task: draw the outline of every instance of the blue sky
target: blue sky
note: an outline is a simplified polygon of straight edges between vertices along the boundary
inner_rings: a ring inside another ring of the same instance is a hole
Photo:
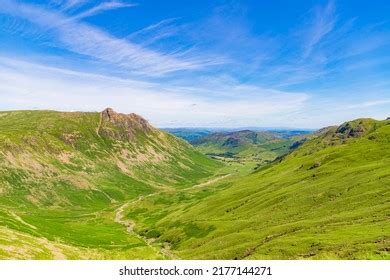
[[[51,109],[69,111],[99,111],[109,106],[120,112],[134,112],[140,114],[157,126],[164,127],[200,126],[205,127],[278,126],[289,127],[315,128],[342,123],[347,120],[363,117],[382,119],[390,116],[390,1],[299,1],[199,1],[57,0],[0,0],[0,110],[29,109]]]

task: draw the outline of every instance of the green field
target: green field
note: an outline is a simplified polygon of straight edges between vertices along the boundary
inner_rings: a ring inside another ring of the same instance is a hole
[[[253,259],[390,259],[390,122],[361,119],[325,129],[306,138],[293,151],[289,148],[293,141],[268,138],[255,144],[263,149],[255,151],[241,147],[237,154],[241,157],[249,156],[250,161],[220,161],[207,156],[208,150],[196,149],[186,142],[152,127],[140,116],[119,114],[107,109],[102,113],[64,113],[49,111],[0,112],[0,259]],[[280,153],[265,157],[273,144],[283,148]]]

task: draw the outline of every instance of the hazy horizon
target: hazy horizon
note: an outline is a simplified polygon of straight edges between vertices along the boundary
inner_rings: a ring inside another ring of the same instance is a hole
[[[330,126],[338,126],[346,122],[354,120],[355,119],[351,119],[345,120],[339,123],[336,123],[325,126],[319,127],[305,127],[283,126],[258,126],[254,125],[248,126],[185,126],[177,125],[179,126],[170,125],[172,126],[156,125],[150,120],[146,118],[147,121],[157,128],[162,129],[203,129],[207,130],[207,129],[215,131],[228,130],[236,131],[241,130],[256,130],[260,131],[275,130],[293,130],[314,131]],[[102,110],[63,110],[42,108],[40,109],[36,108],[26,109],[18,109],[0,110],[0,113],[8,112],[13,111],[47,111],[68,112],[72,113],[73,112],[98,113],[109,107],[107,107]],[[134,113],[139,115],[144,118],[144,116],[136,112],[124,112],[116,111],[118,113],[129,114]],[[380,119],[370,118],[379,121],[388,119],[390,117],[385,117],[384,119]],[[115,107],[113,108],[115,112]]]

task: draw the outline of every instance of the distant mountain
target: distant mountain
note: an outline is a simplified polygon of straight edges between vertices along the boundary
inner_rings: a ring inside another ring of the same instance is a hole
[[[208,135],[213,132],[209,129],[195,128],[164,128],[161,130],[163,130],[172,134],[187,141],[187,142],[191,143],[198,140],[198,139]]]
[[[241,130],[243,131],[225,132],[216,132],[201,138],[196,141],[191,142],[196,145],[200,145],[208,142],[213,141],[220,144],[221,146],[236,147],[247,144],[263,144],[267,142],[276,140],[281,139],[276,134],[265,132],[256,132],[248,130]]]
[[[249,130],[241,130],[243,131],[225,132],[218,132],[212,133],[191,142],[198,150],[207,155],[219,158],[239,160],[240,161],[252,161],[261,164],[273,161],[276,158],[287,153],[294,141],[279,134],[268,132],[257,132]]]
[[[192,144],[196,142],[198,139],[208,135],[212,133],[219,133],[217,132],[223,133],[236,132],[248,130],[256,132],[268,132],[276,134],[283,138],[289,138],[295,136],[305,135],[313,132],[316,130],[306,129],[302,129],[280,128],[271,128],[273,127],[268,128],[264,127],[232,128],[226,128],[220,127],[222,128],[162,128],[162,130],[166,131],[178,137],[183,139]]]

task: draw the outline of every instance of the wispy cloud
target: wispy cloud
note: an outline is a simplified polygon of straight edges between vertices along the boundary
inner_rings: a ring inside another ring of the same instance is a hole
[[[108,2],[104,2],[97,5],[85,11],[80,13],[73,17],[73,19],[80,19],[88,17],[93,16],[102,12],[115,9],[133,7],[138,5],[134,3],[128,3],[117,1],[110,1]]]
[[[167,18],[169,19],[165,19],[158,22],[150,25],[129,35],[129,37],[135,36],[139,34],[146,33],[158,29],[163,26],[166,26],[171,23],[178,19],[179,18]]]
[[[321,41],[324,37],[332,31],[335,27],[337,17],[335,14],[335,6],[333,1],[329,1],[324,7],[317,7],[314,11],[314,15],[313,19],[309,21],[309,28],[305,32],[304,37],[303,53],[303,57],[306,58],[310,56],[314,49]]]
[[[347,107],[350,109],[364,108],[378,106],[388,104],[390,104],[390,99],[385,99],[381,100],[373,100],[360,103],[351,105]]]
[[[235,66],[231,75],[236,75],[235,71],[241,75],[250,75],[259,70],[264,68],[267,62],[275,57],[275,50],[278,50],[278,39],[271,36],[266,32],[259,34],[254,31],[252,25],[248,20],[248,9],[238,1],[226,1],[221,5],[216,6],[211,12],[209,17],[200,23],[196,23],[196,25],[189,28],[189,36],[196,39],[200,44],[207,45],[211,45],[219,52],[224,53],[228,53],[230,58]]]
[[[314,8],[307,7],[301,10],[303,18],[290,18],[290,22],[278,22],[277,27],[267,23],[273,19],[253,22],[254,10],[247,10],[243,2],[229,1],[221,6],[209,5],[210,11],[200,16],[187,14],[179,9],[171,16],[180,16],[161,20],[160,15],[150,14],[141,5],[128,11],[140,10],[146,14],[129,20],[120,12],[114,20],[107,21],[102,15],[93,19],[88,18],[107,11],[112,15],[117,9],[135,6],[131,0],[51,0],[50,4],[33,4],[27,0],[0,0],[0,29],[11,38],[21,37],[26,42],[32,42],[31,55],[39,56],[37,64],[9,60],[0,57],[0,109],[45,108],[64,110],[100,110],[108,105],[124,112],[134,111],[146,116],[157,124],[216,126],[225,125],[271,125],[319,127],[363,116],[374,116],[381,118],[388,114],[389,95],[388,68],[390,36],[387,23],[366,23],[372,18],[363,16],[346,18],[343,9],[338,9],[332,0]],[[11,57],[19,57],[16,53],[2,48],[2,53]]]
[[[128,35],[125,39],[133,40],[139,42],[142,46],[147,46],[157,42],[163,39],[177,35],[179,31],[183,30],[183,27],[174,24],[179,18],[168,18],[152,24],[147,26]]]
[[[353,71],[355,70],[357,71],[363,69],[368,69],[384,65],[388,65],[390,62],[390,56],[386,56],[384,57],[380,57],[372,58],[374,59],[369,58],[362,60],[357,60],[359,61],[349,63],[345,68],[345,69],[349,71]]]
[[[376,31],[375,28],[380,28],[380,25],[370,28],[363,28],[359,26],[359,18],[341,18],[336,9],[335,2],[331,0],[322,6],[318,6],[308,11],[303,21],[298,24],[291,33],[291,37],[284,38],[282,41],[282,46],[279,52],[284,54],[271,62],[261,75],[265,82],[277,87],[284,88],[307,85],[316,81],[327,82],[333,82],[332,79],[353,69],[361,71],[367,70],[376,65],[383,64],[385,49],[390,46],[390,35],[388,31]]]
[[[56,5],[62,7],[60,8],[65,10],[75,8],[83,5],[89,2],[91,0],[51,0],[50,3],[52,3]]]
[[[161,75],[172,72],[190,70],[199,70],[209,66],[218,65],[226,62],[220,57],[202,55],[184,52],[176,53],[173,55],[145,48],[126,40],[117,38],[95,27],[79,21],[60,13],[51,11],[35,6],[20,3],[10,0],[3,0],[0,4],[0,11],[6,12],[14,16],[28,20],[39,27],[46,34],[51,37],[62,47],[74,52],[101,60],[132,71],[134,73],[145,75]]]
[[[64,3],[64,8],[71,8],[82,5],[89,1],[90,0],[67,0],[65,4]]]
[[[0,110],[11,109],[30,109],[37,108],[44,109],[98,111],[108,106],[111,106],[122,112],[136,112],[145,116],[155,124],[161,126],[171,125],[174,119],[179,119],[182,125],[214,126],[223,124],[228,119],[234,120],[226,126],[240,126],[248,124],[257,125],[277,114],[282,114],[295,111],[301,108],[307,100],[306,93],[280,91],[258,87],[253,85],[244,85],[231,82],[229,86],[217,81],[211,89],[208,83],[189,88],[168,84],[163,85],[149,82],[117,78],[112,76],[99,75],[54,67],[0,57]],[[225,92],[228,87],[233,91],[228,94]]]

